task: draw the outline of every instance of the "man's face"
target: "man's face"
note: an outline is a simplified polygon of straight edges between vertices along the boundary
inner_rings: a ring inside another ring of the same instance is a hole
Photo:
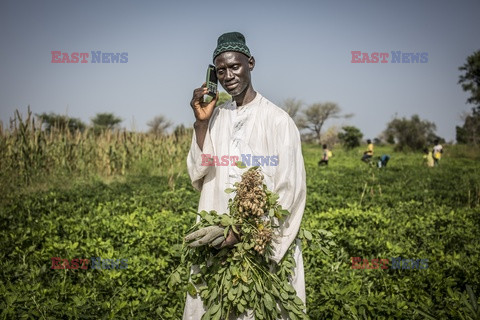
[[[244,54],[237,52],[230,51],[222,53],[215,58],[215,64],[217,72],[217,76],[220,83],[227,93],[234,97],[238,96],[246,90],[250,86],[251,80],[251,76],[250,72],[254,67],[254,61],[253,57],[249,58]]]

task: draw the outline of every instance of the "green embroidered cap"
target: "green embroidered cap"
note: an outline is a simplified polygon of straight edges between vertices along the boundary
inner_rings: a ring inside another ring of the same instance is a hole
[[[219,38],[218,37],[217,46],[213,54],[213,61],[220,54],[224,52],[230,51],[241,52],[251,58],[251,55],[249,49],[246,45],[245,37],[241,33],[237,32],[230,32],[222,34]]]

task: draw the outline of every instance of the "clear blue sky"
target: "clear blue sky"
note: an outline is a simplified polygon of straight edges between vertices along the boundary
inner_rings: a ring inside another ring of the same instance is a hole
[[[29,104],[34,113],[53,112],[79,118],[88,123],[97,112],[112,112],[123,119],[122,126],[146,131],[146,123],[157,115],[164,115],[176,124],[192,125],[194,119],[189,103],[193,89],[202,83],[219,35],[229,31],[239,31],[245,34],[248,46],[256,59],[256,66],[252,76],[255,89],[279,105],[287,98],[301,99],[307,104],[329,101],[337,102],[345,113],[355,113],[351,119],[327,123],[325,127],[346,124],[358,126],[367,138],[374,138],[384,130],[387,122],[396,115],[400,117],[418,114],[422,118],[436,123],[438,134],[449,140],[455,140],[455,126],[462,123],[460,115],[473,107],[465,103],[468,96],[457,83],[460,73],[458,69],[474,51],[480,49],[480,1],[191,1],[4,1],[0,5],[0,118],[5,126],[16,108],[25,113]],[[99,50],[103,52],[128,52],[128,63],[106,64],[85,64],[51,64],[51,52],[55,50],[71,53]],[[428,62],[411,64],[385,64],[351,64],[351,51],[369,52],[428,52]]]

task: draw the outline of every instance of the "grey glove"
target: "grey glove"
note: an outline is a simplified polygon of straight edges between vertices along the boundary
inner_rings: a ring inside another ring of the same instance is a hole
[[[224,228],[217,226],[210,226],[198,230],[189,234],[185,238],[185,242],[189,242],[193,240],[197,240],[188,244],[188,246],[193,247],[197,247],[209,244],[212,246],[217,246],[222,243],[225,239],[223,235],[224,233]]]

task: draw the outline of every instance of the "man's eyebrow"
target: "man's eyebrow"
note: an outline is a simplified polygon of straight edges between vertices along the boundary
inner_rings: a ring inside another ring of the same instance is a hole
[[[230,68],[236,66],[236,65],[240,65],[241,63],[237,61],[237,62],[228,63],[228,62],[226,63],[224,63],[216,68],[218,69],[216,70],[221,69]]]
[[[232,62],[228,62],[225,64],[229,67],[232,67],[236,65],[240,65],[242,63],[239,61],[234,61]]]

